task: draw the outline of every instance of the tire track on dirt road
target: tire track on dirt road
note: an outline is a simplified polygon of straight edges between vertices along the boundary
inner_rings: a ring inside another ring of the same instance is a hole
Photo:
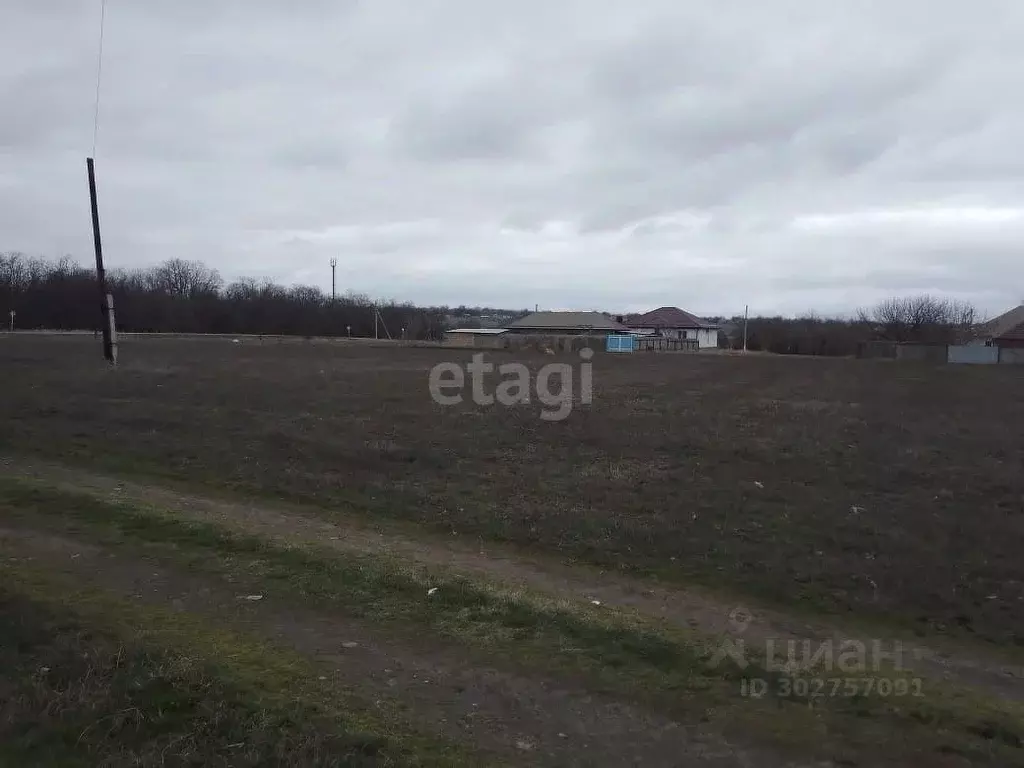
[[[308,609],[270,596],[256,602],[239,598],[237,586],[143,558],[137,554],[35,529],[10,526],[0,529],[0,556],[10,562],[27,564],[65,578],[76,587],[96,588],[123,598],[182,611],[286,645],[315,660],[333,683],[370,701],[398,701],[413,725],[478,749],[505,764],[548,766],[710,766],[718,768],[800,768],[768,751],[754,751],[731,744],[704,725],[680,723],[608,697],[492,668],[470,665],[461,650],[433,640],[411,647],[360,621]]]
[[[383,530],[375,529],[367,520],[331,511],[331,521],[306,507],[258,502],[227,501],[63,466],[7,459],[0,460],[0,474],[48,483],[57,488],[86,493],[109,500],[150,505],[196,521],[211,522],[236,531],[261,536],[280,543],[314,544],[341,552],[385,555],[413,564],[442,568],[511,588],[517,587],[567,601],[598,602],[608,607],[624,609],[708,635],[740,637],[750,646],[763,648],[769,640],[779,646],[789,641],[818,643],[854,640],[869,646],[871,639],[819,621],[723,600],[698,590],[673,587],[617,573],[611,574],[586,565],[568,565],[546,557],[531,555],[491,542],[469,543],[465,538],[439,536],[425,531],[412,533],[390,524]],[[950,643],[940,649],[900,638],[903,648],[902,665],[915,674],[974,689],[1001,698],[1024,701],[1024,666],[987,655],[979,649],[962,648]],[[737,609],[745,613],[743,622],[733,620]]]

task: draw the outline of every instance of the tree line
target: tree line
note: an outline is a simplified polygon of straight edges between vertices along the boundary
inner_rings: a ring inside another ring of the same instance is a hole
[[[106,274],[107,289],[114,297],[116,326],[122,332],[220,333],[374,337],[376,331],[381,338],[439,339],[446,313],[445,308],[425,308],[395,301],[375,302],[365,295],[348,292],[334,300],[317,287],[301,285],[284,287],[267,280],[244,278],[226,284],[217,271],[196,260],[172,259],[150,268],[109,270]],[[15,328],[65,330],[97,329],[101,323],[101,297],[94,269],[81,266],[68,256],[54,261],[15,253],[0,254],[0,312],[15,311]]]
[[[876,341],[899,343],[951,344],[963,343],[971,337],[979,321],[977,310],[972,304],[959,300],[923,294],[914,296],[889,298],[871,307],[858,310],[853,318],[823,318],[812,314],[798,318],[774,317],[752,317],[747,322],[747,349],[786,354],[828,356],[856,356],[864,343]],[[721,345],[737,349],[743,347],[742,316],[726,320],[728,332],[722,334]]]
[[[284,287],[269,281],[246,277],[227,284],[216,270],[194,260],[172,259],[152,268],[108,270],[107,289],[114,296],[117,329],[127,332],[224,333],[371,337],[375,336],[427,340],[440,339],[448,316],[468,314],[468,308],[421,307],[395,301],[375,302],[365,295],[348,292],[334,300],[315,285]],[[860,346],[869,341],[956,343],[968,338],[977,321],[977,312],[970,303],[927,295],[891,298],[856,313],[852,319],[823,318],[812,315],[801,317],[752,317],[747,324],[747,349],[786,354],[837,356],[857,355]],[[101,323],[100,298],[95,272],[67,257],[56,260],[29,257],[20,253],[0,254],[0,311],[14,310],[16,328],[65,330],[96,329]],[[712,318],[729,328],[720,335],[721,346],[742,348],[742,317]],[[475,309],[476,314],[519,316],[526,312]],[[380,320],[375,330],[375,303]]]

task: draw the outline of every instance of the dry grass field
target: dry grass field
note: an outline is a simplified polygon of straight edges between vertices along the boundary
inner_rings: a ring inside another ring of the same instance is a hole
[[[692,746],[720,736],[732,746],[716,765],[783,765],[791,756],[854,765],[1020,764],[1019,660],[1024,638],[1024,366],[929,366],[866,361],[676,354],[595,355],[593,400],[559,422],[539,419],[542,404],[478,405],[438,405],[428,391],[428,371],[438,362],[469,362],[471,350],[161,338],[124,340],[118,369],[106,368],[91,337],[15,337],[0,337],[0,521],[5,527],[10,582],[24,585],[5,604],[54,603],[54,573],[105,595],[135,581],[79,568],[80,557],[41,570],[68,541],[85,541],[102,552],[140,552],[173,574],[276,584],[312,613],[336,611],[409,644],[434,636],[488,658],[500,650],[520,676],[552,679],[638,707],[616,725],[643,738],[602,740],[593,734],[609,725],[586,707],[560,706],[535,693],[535,721],[495,706],[490,722],[521,718],[526,737],[430,725],[428,733],[457,746],[429,745],[390,720],[364,726],[398,746],[363,750],[349,762],[318,761],[317,743],[369,744],[346,731],[302,741],[303,764],[403,764],[410,753],[454,764],[466,744],[513,764],[705,764],[710,758]],[[705,653],[680,650],[678,630],[709,637],[727,629],[730,607],[753,609],[764,637],[830,636],[898,637],[936,649],[934,677],[969,693],[934,694],[915,705],[857,698],[786,709],[740,709],[734,677],[707,668]],[[419,595],[434,584],[453,584],[447,609],[424,614]],[[520,360],[532,368],[580,358],[490,352],[494,363]],[[664,719],[702,724],[682,754]],[[559,653],[568,646],[590,648],[586,663]],[[113,609],[98,609],[74,620],[104,623]],[[495,701],[502,685],[492,680],[481,700]],[[414,712],[438,706],[427,697],[410,703]],[[554,733],[544,731],[553,711],[563,712]],[[268,755],[280,747],[264,744],[249,755]],[[589,738],[568,732],[585,721]],[[271,610],[262,600],[244,610]],[[31,564],[15,556],[33,549]]]

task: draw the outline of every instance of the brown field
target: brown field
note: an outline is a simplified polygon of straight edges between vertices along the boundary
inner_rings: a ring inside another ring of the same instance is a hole
[[[427,386],[428,370],[439,361],[469,361],[471,352],[155,341],[123,343],[119,369],[106,371],[93,344],[61,339],[39,344],[3,341],[4,389],[0,450],[273,496],[406,519],[444,531],[498,539],[626,570],[655,572],[664,578],[740,587],[771,599],[839,611],[863,611],[938,630],[959,628],[998,642],[1024,644],[1020,553],[1024,547],[1024,370],[1013,367],[922,367],[844,360],[599,354],[594,361],[594,400],[560,423],[539,420],[540,405],[480,407],[469,402],[446,408],[432,402]],[[535,368],[553,360],[539,356],[529,361]]]
[[[472,350],[214,340],[130,339],[121,342],[119,367],[107,369],[91,337],[0,337],[0,454],[12,475],[21,472],[97,490],[110,477],[124,487],[153,488],[241,505],[278,505],[320,525],[365,524],[388,535],[442,542],[476,553],[497,547],[509,562],[548,562],[569,585],[577,568],[608,585],[637,584],[638,591],[696,588],[723,611],[740,604],[786,617],[789,626],[812,622],[945,644],[973,660],[998,658],[1011,667],[1024,641],[1024,366],[932,366],[865,361],[679,354],[594,355],[594,399],[561,421],[541,420],[541,404],[480,406],[469,402],[441,407],[428,394],[428,372],[438,361],[468,362]],[[524,360],[533,370],[550,362],[580,362],[576,354],[524,356],[487,352],[493,362]],[[952,750],[964,763],[902,757],[893,764],[982,764],[984,754]],[[846,745],[854,765],[883,764]],[[1003,741],[1020,757],[1021,730]],[[458,566],[446,556],[430,562]]]

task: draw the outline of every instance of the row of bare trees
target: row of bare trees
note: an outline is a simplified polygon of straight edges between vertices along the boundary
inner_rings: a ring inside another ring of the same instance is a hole
[[[753,317],[748,320],[747,349],[768,351],[780,354],[839,356],[855,356],[863,344],[872,341],[949,344],[961,343],[970,338],[979,321],[977,310],[967,301],[924,295],[889,298],[869,308],[859,310],[853,319],[823,318],[813,315],[795,318],[777,317]],[[742,345],[742,318],[734,318],[730,323],[731,331],[723,341],[725,346],[739,349]]]
[[[374,302],[367,296],[348,293],[334,301],[315,286],[281,286],[269,281],[246,278],[227,284],[217,271],[198,261],[173,259],[151,268],[107,271],[107,287],[115,299],[117,325],[121,331],[160,332],[284,334],[315,336],[373,336],[376,329],[379,334],[412,339],[439,338],[445,313],[444,308],[421,308],[393,301],[377,302],[381,320],[375,322]],[[101,320],[99,291],[94,270],[80,266],[68,257],[53,261],[12,253],[0,254],[0,311],[14,310],[16,327],[26,329],[95,329]]]
[[[810,315],[804,317],[792,318],[780,316],[750,318],[748,323],[747,348],[754,351],[767,351],[779,354],[826,356],[856,356],[860,344],[871,337],[871,329],[861,322],[838,319],[825,319]],[[732,332],[720,340],[724,345],[737,349],[742,348],[742,317],[731,322]]]
[[[858,317],[861,322],[869,325],[877,339],[896,342],[956,343],[968,337],[978,321],[977,310],[972,304],[959,300],[925,295],[891,298],[881,302],[869,310],[861,310]]]
[[[197,261],[173,259],[153,268],[108,271],[108,289],[114,294],[118,325],[124,331],[293,334],[314,336],[331,335],[374,336],[375,329],[374,303],[366,296],[348,293],[334,301],[315,286],[286,287],[248,277],[226,284],[218,272]],[[861,344],[868,341],[955,343],[969,336],[978,319],[974,306],[966,302],[928,295],[891,298],[858,313],[854,319],[757,317],[748,320],[748,348],[786,354],[843,356],[856,355]],[[100,323],[99,294],[93,270],[80,266],[68,257],[52,261],[9,253],[0,255],[0,310],[15,309],[18,328],[93,329]],[[415,339],[440,338],[447,308],[420,308],[392,301],[378,304],[381,317],[391,335]],[[722,341],[728,346],[741,347],[743,337],[735,332]],[[734,318],[737,329],[743,318]]]

